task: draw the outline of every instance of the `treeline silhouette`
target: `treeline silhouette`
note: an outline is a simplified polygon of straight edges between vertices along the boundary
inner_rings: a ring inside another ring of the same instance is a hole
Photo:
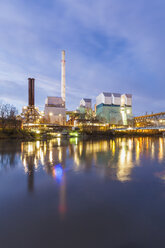
[[[18,120],[17,117],[18,112],[16,108],[12,105],[8,104],[0,104],[0,127],[3,129],[1,130],[13,128],[17,129],[21,128],[21,120]]]

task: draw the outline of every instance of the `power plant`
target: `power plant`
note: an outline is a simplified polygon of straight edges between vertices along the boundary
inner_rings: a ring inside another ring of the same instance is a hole
[[[73,125],[73,123],[90,123],[90,120],[95,122],[121,126],[130,124],[132,120],[132,94],[121,94],[117,93],[103,92],[96,97],[95,109],[93,112],[92,105],[92,99],[88,98],[82,98],[79,106],[76,111],[66,111],[66,94],[65,90],[66,86],[65,63],[66,65],[65,56],[65,52],[63,49],[61,60],[61,96],[47,96],[45,101],[44,112],[39,112],[39,109],[35,105],[35,78],[28,78],[28,106],[23,107],[22,113],[21,115],[24,123],[39,123],[55,125],[64,126],[66,125],[66,114],[70,113],[69,116],[71,121],[67,125]],[[74,122],[77,118],[78,122]]]
[[[23,107],[22,112],[17,118],[21,126],[22,126],[38,133],[50,134],[54,137],[59,137],[62,135],[70,135],[77,137],[76,130],[79,130],[81,134],[91,134],[93,133],[97,135],[97,132],[107,132],[113,134],[122,132],[123,135],[131,132],[136,134],[143,133],[147,134],[152,133],[158,134],[163,132],[163,136],[165,132],[165,112],[159,112],[161,113],[133,117],[132,112],[132,95],[127,93],[123,94],[118,93],[104,92],[100,93],[96,98],[96,103],[92,107],[92,99],[86,97],[81,99],[79,106],[77,109],[70,111],[66,110],[66,93],[65,62],[65,50],[62,51],[61,68],[61,96],[51,96],[47,96],[45,102],[44,111],[39,111],[38,107],[35,106],[35,78],[28,78],[28,105]]]

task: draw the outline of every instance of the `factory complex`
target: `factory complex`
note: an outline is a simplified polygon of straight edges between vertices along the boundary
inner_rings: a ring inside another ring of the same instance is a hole
[[[70,111],[66,109],[65,74],[65,51],[62,51],[61,70],[61,96],[47,96],[45,103],[44,111],[42,113],[35,105],[35,78],[28,78],[28,106],[23,107],[21,115],[20,115],[22,120],[25,125],[38,123],[55,125],[64,126],[68,125],[73,126],[77,126],[85,124],[87,125],[93,123],[93,125],[101,125],[106,124],[118,126],[124,126],[131,125],[133,119],[132,112],[132,95],[124,93],[124,94],[105,92],[100,93],[96,98],[96,103],[92,106],[92,99],[88,98],[81,98],[79,106],[76,110]]]

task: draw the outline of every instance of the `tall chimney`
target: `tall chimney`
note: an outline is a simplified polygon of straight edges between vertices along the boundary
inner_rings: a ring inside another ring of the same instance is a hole
[[[62,53],[61,68],[61,96],[64,102],[65,102],[65,52],[63,49]]]
[[[28,78],[28,90],[29,88],[28,93],[28,105],[31,106],[32,104],[32,93],[31,95],[32,89],[32,85],[31,78]]]
[[[35,103],[35,98],[34,100],[35,96],[35,79],[33,78],[31,79],[32,83],[32,104],[34,107]]]
[[[34,106],[34,87],[35,79],[33,78],[28,78],[28,84],[29,92],[28,101],[29,99],[28,104],[30,106]]]

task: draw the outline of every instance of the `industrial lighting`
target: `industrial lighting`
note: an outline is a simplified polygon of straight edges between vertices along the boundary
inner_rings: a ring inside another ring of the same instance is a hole
[[[69,135],[72,136],[78,137],[78,133],[76,132],[70,132]]]
[[[133,128],[132,127],[128,127],[128,130],[133,130]]]
[[[121,105],[123,106],[125,103],[125,99],[123,95],[121,98]]]

